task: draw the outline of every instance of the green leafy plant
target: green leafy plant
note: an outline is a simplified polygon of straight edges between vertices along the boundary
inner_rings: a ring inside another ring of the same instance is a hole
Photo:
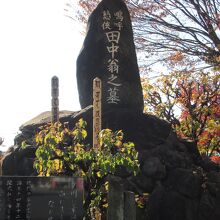
[[[86,123],[82,118],[76,124],[75,129],[69,129],[68,124],[63,124],[59,123],[45,125],[37,135],[36,134],[35,140],[37,144],[36,157],[34,166],[40,176],[63,175],[73,175],[81,177],[84,177],[85,183],[86,199],[85,197],[84,207],[86,211],[86,219],[92,219],[94,216],[96,211],[101,212],[104,217],[106,213],[106,209],[108,205],[107,200],[108,183],[107,178],[108,174],[115,175],[120,175],[122,174],[126,176],[135,175],[139,172],[139,165],[137,157],[138,155],[132,142],[123,143],[123,131],[118,131],[114,132],[109,129],[102,130],[99,134],[99,141],[100,145],[98,149],[93,149],[90,144],[85,144],[85,140],[87,136]]]

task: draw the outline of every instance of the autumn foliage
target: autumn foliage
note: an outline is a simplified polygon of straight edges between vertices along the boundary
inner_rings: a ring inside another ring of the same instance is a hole
[[[143,79],[143,83],[145,106],[145,111],[149,113],[154,114],[170,122],[180,137],[186,139],[196,142],[201,153],[210,156],[220,153],[220,145],[219,147],[220,135],[220,102],[219,73],[210,73],[184,74],[176,72],[166,76],[160,76],[155,80]]]
[[[85,196],[84,207],[85,213],[84,220],[98,219],[95,217],[97,211],[102,214],[104,220],[107,213],[108,202],[107,204],[108,178],[109,175],[120,175],[120,171],[123,170],[123,175],[130,177],[135,176],[139,171],[138,154],[133,143],[123,141],[124,135],[122,131],[113,131],[109,129],[105,129],[100,132],[98,137],[99,143],[99,148],[97,149],[92,148],[90,144],[86,143],[87,132],[86,127],[87,123],[81,118],[76,124],[74,129],[70,129],[68,123],[62,124],[59,122],[42,126],[40,131],[36,134],[35,141],[37,146],[36,155],[34,166],[39,176],[71,176],[73,175],[84,178]]]
[[[211,160],[216,163],[220,165],[220,156],[211,156]]]
[[[165,63],[174,56],[179,55],[179,59],[184,60],[184,59],[189,60],[195,64],[199,69],[211,67],[219,68],[220,62],[220,39],[219,35],[220,25],[220,2],[215,0],[150,0],[146,1],[140,0],[125,0],[131,15],[133,26],[135,43],[139,52],[144,54],[141,58],[145,65],[151,65],[155,63],[161,62]],[[100,1],[101,0],[78,0],[79,9],[75,15],[79,21],[86,22],[90,14]]]

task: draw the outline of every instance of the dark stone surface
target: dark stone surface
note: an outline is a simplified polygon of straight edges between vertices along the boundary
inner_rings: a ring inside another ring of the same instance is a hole
[[[29,219],[34,220],[63,219],[67,220],[71,219],[78,220],[82,219],[83,213],[83,182],[82,178],[66,177],[12,177],[4,176],[0,178],[0,183],[1,200],[0,207],[0,219],[2,220],[9,219],[13,220],[18,219],[22,220]]]
[[[202,220],[219,220],[220,218],[220,197],[214,197],[207,191],[202,194],[201,199],[199,204],[199,208],[198,212],[199,218],[197,219]]]
[[[178,168],[170,172],[168,176],[169,176],[165,182],[166,186],[173,190],[177,191],[181,194],[187,197],[194,198],[198,197],[200,195],[201,189],[201,183],[202,185],[201,176],[189,169]]]
[[[135,143],[136,149],[140,152],[146,149],[148,150],[156,148],[159,144],[165,142],[171,131],[170,124],[163,120],[161,120],[156,117],[142,113],[136,112],[126,109],[121,108],[116,111],[114,110],[105,111],[103,114],[102,125],[103,128],[109,128],[113,130],[122,130],[124,134],[124,141],[131,141]],[[84,109],[77,114],[73,116],[76,122],[81,118],[87,121],[88,127],[87,125],[88,137],[88,142],[92,143],[92,122],[91,124],[92,116],[92,106]]]
[[[32,137],[38,132],[40,127],[48,123],[51,123],[51,111],[47,111],[37,115],[37,116],[21,125],[19,129],[20,129],[21,133],[20,133],[15,137],[14,141],[14,145],[21,146],[22,142],[25,140],[27,143],[28,144],[32,145],[33,144],[31,140]],[[73,123],[75,122],[72,123],[73,119],[73,116],[79,112],[79,111],[74,112],[72,111],[71,111],[64,110],[59,112],[59,121],[62,123],[67,122],[70,124],[75,124]]]
[[[140,168],[142,172],[136,177],[127,177],[127,173],[122,170],[118,170],[118,175],[122,177],[126,188],[140,194],[146,192],[150,194],[146,207],[143,211],[138,211],[139,215],[139,219],[156,220],[204,220],[208,219],[215,220],[220,220],[220,179],[219,166],[214,164],[209,161],[205,162],[196,149],[194,144],[186,142],[185,140],[179,140],[176,135],[171,129],[170,124],[153,116],[122,108],[116,110],[110,109],[103,114],[103,128],[109,128],[113,130],[123,130],[125,137],[125,141],[130,141],[134,142],[139,153]],[[31,140],[37,130],[41,126],[49,121],[48,113],[44,113],[24,124],[21,128],[21,135],[16,139],[17,147],[11,150],[3,159],[3,175],[37,175],[33,169],[34,154],[36,149]],[[76,122],[81,118],[87,121],[87,127],[88,135],[87,142],[92,143],[92,105],[80,111],[66,114],[62,113],[60,119],[63,122],[69,122],[69,127],[73,128]],[[21,143],[25,138],[30,145],[25,149],[20,148]]]
[[[167,191],[164,195],[160,209],[160,220],[196,220],[197,218],[197,202],[184,197],[184,196],[174,191]]]
[[[166,158],[165,163],[166,166],[168,170],[172,170],[172,169],[180,167],[183,168],[189,168],[191,167],[193,162],[192,161],[189,155],[189,153],[180,152],[176,150],[167,150],[162,157],[162,158]]]
[[[169,124],[164,121],[152,116],[142,114],[124,109],[116,111],[110,110],[104,113],[103,127],[107,127],[114,130],[123,129],[127,141],[134,141],[139,152],[139,157],[142,172],[136,177],[126,180],[127,188],[139,193],[146,192],[151,193],[146,208],[146,210],[142,212],[148,220],[182,220],[204,220],[208,218],[215,220],[219,219],[219,215],[220,195],[219,191],[220,173],[214,170],[205,174],[206,170],[199,166],[199,168],[202,172],[196,170],[198,166],[194,158],[199,158],[195,151],[191,149],[178,139],[172,131]],[[3,175],[36,175],[33,166],[35,147],[27,147],[25,150],[18,146],[14,151],[8,153],[3,161]],[[92,129],[91,125],[92,115],[92,108],[91,106],[79,112],[72,113],[61,117],[62,122],[68,121],[71,128],[80,118],[84,118],[88,124],[88,142],[92,142]],[[37,127],[42,125],[47,122],[47,114],[45,114],[45,120],[41,113],[39,120],[36,118],[22,126],[22,133],[33,135],[37,131]],[[127,175],[120,172],[118,174],[125,179]],[[161,182],[156,181],[161,179]]]
[[[21,132],[25,132],[26,131],[30,132],[37,131],[39,127],[43,125],[51,122],[51,111],[47,111],[38,115],[32,119],[28,121],[21,125],[19,129],[20,129]],[[66,121],[71,121],[71,119],[73,115],[79,113],[77,112],[70,111],[64,110],[59,112],[59,121],[62,123]]]
[[[216,197],[220,198],[220,177],[219,172],[213,171],[212,171],[208,173],[207,176],[207,188],[211,195],[215,196]]]
[[[143,111],[143,97],[135,49],[133,39],[133,35],[129,12],[123,0],[103,0],[93,12],[89,18],[86,36],[82,49],[77,60],[77,79],[80,103],[82,108],[84,108],[92,104],[92,82],[95,77],[99,77],[102,81],[103,109],[105,110],[111,108],[126,108],[132,110]],[[108,41],[107,34],[113,31],[120,32],[120,38],[118,42],[119,43]],[[117,95],[120,100],[115,103],[111,103],[108,99],[110,96],[110,90],[114,89],[115,87]],[[119,67],[118,72],[111,73],[108,68],[109,65],[112,60],[117,60],[116,62]],[[120,11],[123,13],[123,19],[121,22],[122,26],[121,30],[115,25],[121,21],[116,19],[115,14]],[[113,45],[119,47],[113,58],[107,47],[111,47]],[[103,21],[103,12],[110,12],[111,18],[112,19]],[[110,29],[106,28],[103,31],[103,24],[109,22],[110,22]],[[116,77],[116,79],[112,81],[109,79],[111,75]],[[109,81],[117,84],[121,84],[120,86],[109,83]]]
[[[16,176],[32,176],[30,175],[36,176],[37,174],[36,170],[33,167],[33,163],[34,161],[36,148],[30,146],[24,149],[23,149],[20,147],[15,147],[8,150],[2,160],[2,175],[6,175],[11,176],[9,175]]]
[[[143,173],[144,172],[140,173],[136,176],[131,178],[130,182],[132,183],[131,185],[133,186],[132,191],[136,190],[139,193],[143,192],[150,193],[152,192],[155,186],[155,182],[156,182],[154,179],[143,174]]]
[[[166,192],[164,187],[163,187],[160,183],[156,185],[154,190],[150,195],[147,203],[147,207],[148,219],[153,220],[158,220],[162,219],[161,212],[162,211],[159,211],[162,205],[164,196]]]
[[[164,178],[166,174],[166,170],[164,165],[163,165],[158,157],[148,157],[150,158],[146,158],[146,159],[143,166],[142,167],[142,171],[144,175],[148,176],[152,176],[158,179],[160,179]]]

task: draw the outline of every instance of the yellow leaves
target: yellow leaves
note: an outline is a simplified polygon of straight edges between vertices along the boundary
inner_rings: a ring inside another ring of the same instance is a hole
[[[43,142],[43,138],[42,131],[40,132],[36,135],[35,140],[37,144],[42,144]]]
[[[109,136],[112,132],[112,130],[107,128],[108,129],[104,129],[99,133],[99,137],[102,138],[106,136]]]
[[[118,140],[116,140],[115,145],[117,147],[121,147],[122,145],[122,141]]]
[[[62,172],[63,168],[63,161],[59,159],[55,159],[55,161],[54,159],[51,167],[51,171],[56,172],[54,173],[58,173]]]
[[[126,147],[125,149],[124,147],[119,150],[123,153],[126,151]]]
[[[207,126],[209,130],[210,131],[214,132],[216,129],[216,131],[220,130],[220,124],[217,120],[211,119],[209,119],[207,123]]]
[[[102,130],[99,135],[102,145],[102,149],[95,150],[88,144],[85,143],[83,139],[87,134],[87,133],[83,127],[85,125],[83,121],[80,121],[74,130],[70,130],[66,128],[57,130],[51,127],[41,133],[41,137],[43,142],[36,151],[36,156],[35,167],[40,176],[63,175],[69,174],[71,173],[78,177],[82,177],[87,180],[88,186],[90,189],[92,199],[89,204],[91,208],[97,207],[103,210],[108,207],[107,199],[105,197],[109,187],[108,182],[105,182],[105,177],[110,174],[115,175],[117,170],[125,169],[130,175],[136,175],[139,170],[138,156],[133,143],[129,142],[127,143],[123,143],[123,138],[124,134],[121,130],[114,132],[109,129]],[[62,142],[58,142],[62,139]]]
[[[83,147],[80,143],[79,139],[81,140],[87,136],[87,133],[85,129],[86,123],[82,119],[77,123],[77,127],[76,129],[78,137],[77,136],[75,141],[73,134],[73,131],[68,128],[66,124],[62,125],[61,123],[48,124],[42,127],[40,132],[36,136],[35,140],[37,144],[36,156],[36,160],[34,166],[40,176],[49,176],[52,174],[57,174],[62,173],[64,169],[63,164],[63,160],[70,164],[70,170],[76,168],[69,163],[75,159],[73,151],[77,152],[81,151]],[[65,152],[65,145],[68,152]],[[73,144],[73,146],[70,145]]]
[[[122,141],[124,136],[124,135],[122,131],[123,130],[120,130],[115,133],[117,140]]]
[[[47,167],[44,171],[44,172],[46,176],[50,176],[52,174],[58,174],[62,172],[63,172],[63,161],[59,159],[56,159],[52,160],[48,160],[47,163]]]
[[[70,169],[73,170],[77,167],[75,165],[70,163],[69,166]]]
[[[116,132],[115,132],[114,136],[115,134],[115,141],[114,145],[119,148],[121,147],[123,143],[122,142],[124,135],[122,131],[120,130]]]
[[[87,131],[84,129],[80,127],[76,129],[71,133],[75,136],[75,139],[83,140],[84,139],[87,137]]]
[[[104,208],[108,208],[108,203],[106,203],[101,206]]]
[[[85,177],[86,175],[86,173],[81,169],[79,170],[76,172],[75,171],[75,175],[81,177]]]
[[[57,174],[62,172],[63,170],[63,161],[59,159],[55,159],[53,160],[48,160],[47,163],[47,167],[44,166],[44,162],[42,161],[36,161],[34,162],[34,166],[37,170],[38,174],[38,176],[50,176],[50,175],[55,173]]]
[[[102,176],[100,171],[99,171],[96,173],[97,177],[101,178],[100,177]]]
[[[62,151],[59,149],[55,149],[55,154],[60,157],[64,155],[63,151]]]
[[[147,99],[149,94],[148,93],[146,90],[143,90],[143,97],[145,101]]]
[[[107,193],[109,189],[109,182],[107,180],[104,185],[104,187],[106,191]]]
[[[219,83],[220,78],[220,74],[215,74],[217,75],[213,76],[213,84],[215,84],[215,85]]]
[[[112,130],[110,129],[103,129],[99,134],[98,138],[99,137],[100,146],[104,145],[102,144],[107,144],[112,142]]]
[[[81,131],[83,139],[85,139],[87,136],[87,131],[85,129],[81,129],[83,130]]]
[[[123,132],[121,130],[114,132],[110,129],[106,128],[108,129],[103,129],[99,134],[99,140],[100,146],[109,150],[108,147],[111,147],[113,143],[114,145],[115,146],[119,148],[123,145],[122,141],[124,136]],[[107,149],[106,147],[107,145]]]
[[[39,172],[38,176],[43,177],[41,176],[45,176],[43,172],[41,172],[43,171]]]
[[[78,143],[74,146],[74,152],[77,153],[79,153],[82,149],[83,151],[82,146],[82,145]]]
[[[84,121],[81,117],[78,122],[76,124],[76,128],[80,129],[83,128],[84,129],[85,128],[87,124],[86,121]]]
[[[41,161],[35,161],[33,165],[34,167],[37,171],[40,176],[42,176],[43,172],[43,168],[42,163]]]

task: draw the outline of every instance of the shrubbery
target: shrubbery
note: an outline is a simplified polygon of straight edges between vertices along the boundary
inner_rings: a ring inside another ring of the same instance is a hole
[[[136,175],[139,170],[139,165],[137,157],[138,155],[132,142],[123,143],[123,131],[118,131],[114,132],[109,129],[102,130],[99,134],[100,149],[93,149],[90,144],[86,144],[85,140],[87,136],[86,123],[83,119],[80,119],[73,130],[69,129],[68,124],[54,123],[56,124],[49,124],[41,128],[41,131],[36,136],[35,140],[37,144],[36,159],[34,165],[39,175],[40,176],[63,175],[73,175],[75,176],[84,177],[85,183],[85,189],[86,193],[85,198],[84,207],[86,211],[86,215],[87,219],[92,219],[97,209],[105,217],[107,206],[108,206],[107,199],[108,184],[107,177],[109,174],[116,175],[122,170],[124,175]]]

